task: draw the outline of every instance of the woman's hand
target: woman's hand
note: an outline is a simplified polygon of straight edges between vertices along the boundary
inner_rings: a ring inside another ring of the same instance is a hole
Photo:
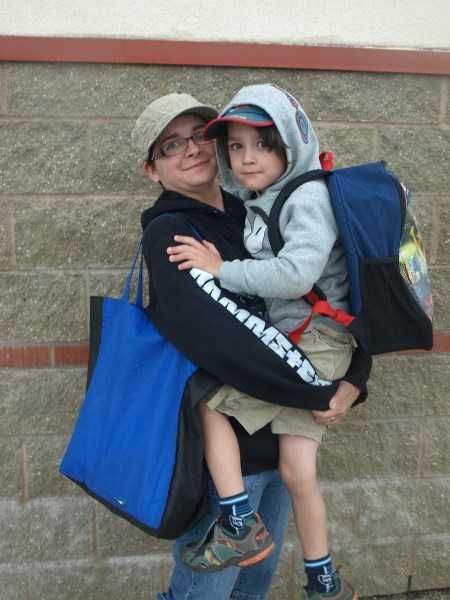
[[[180,244],[166,248],[169,255],[169,261],[180,263],[177,268],[181,270],[197,268],[207,272],[216,277],[223,262],[219,253],[213,244],[204,240],[201,242],[192,237],[176,235],[173,239]]]
[[[348,412],[353,404],[360,394],[360,390],[352,384],[346,381],[340,381],[336,393],[330,401],[328,411],[312,411],[314,417],[317,423],[327,426],[333,425],[339,422]]]

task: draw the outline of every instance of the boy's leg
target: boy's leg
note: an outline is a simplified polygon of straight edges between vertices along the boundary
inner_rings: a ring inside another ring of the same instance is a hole
[[[303,552],[305,572],[307,576],[307,584],[306,589],[301,590],[298,597],[302,600],[326,598],[344,600],[355,600],[357,596],[351,586],[337,573],[333,569],[332,560],[328,550],[327,525],[326,508],[317,478],[316,471],[317,452],[319,445],[318,441],[299,435],[281,434],[279,439],[280,449],[280,472],[291,496],[294,518]]]
[[[204,456],[211,476],[219,496],[219,503],[221,511],[221,525],[235,535],[243,533],[245,520],[253,516],[253,511],[249,503],[248,495],[245,488],[241,470],[240,451],[235,433],[226,415],[209,408],[203,401],[200,405],[200,412],[204,442]]]
[[[294,518],[303,551],[304,565],[308,581],[307,587],[302,589],[297,597],[301,600],[327,598],[331,600],[356,600],[357,596],[346,580],[333,570],[332,561],[328,549],[326,508],[317,478],[316,471],[317,452],[325,427],[316,423],[310,411],[286,409],[278,414],[272,423],[272,431],[279,434],[280,452],[280,473],[289,490],[292,502]],[[322,378],[333,380],[340,378],[348,370],[355,343],[352,335],[339,333],[320,323],[302,337],[301,346]]]
[[[244,490],[244,484],[241,470],[240,451],[236,436],[227,416],[216,410],[209,409],[205,402],[200,402],[200,412],[204,444],[204,452],[205,460],[219,496],[223,498],[241,494]]]
[[[243,600],[250,597],[254,600],[264,600],[274,577],[284,537],[287,522],[290,512],[290,499],[276,469],[258,474],[246,476],[244,480],[253,509],[261,513],[271,524],[278,547],[263,563],[244,569],[233,567],[214,573],[205,574],[192,571],[183,564],[180,558],[180,551],[188,543],[197,541],[205,535],[213,517],[220,511],[216,490],[211,490],[211,513],[187,533],[176,540],[173,547],[173,555],[175,562],[168,591],[158,597],[161,600],[227,600]]]
[[[199,539],[196,544],[187,544],[181,553],[181,558],[185,565],[195,571],[210,573],[232,566],[248,566],[265,559],[274,550],[274,543],[261,520],[251,507],[248,494],[244,487],[241,469],[239,445],[234,431],[225,415],[215,410],[211,410],[206,404],[202,403],[200,407],[204,440],[204,453],[206,462],[219,495],[220,519],[213,523],[203,539]]]
[[[316,469],[317,453],[319,445],[317,441],[303,436],[297,435],[281,434],[279,438],[280,450],[280,474],[289,491],[292,502],[294,519],[302,547],[304,558],[308,560],[315,560],[328,554],[327,521],[326,508],[316,475]]]

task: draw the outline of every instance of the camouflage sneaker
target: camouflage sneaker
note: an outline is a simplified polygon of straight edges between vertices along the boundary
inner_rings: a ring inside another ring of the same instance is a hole
[[[222,526],[219,520],[215,521],[208,530],[203,540],[199,543],[190,543],[183,548],[180,555],[183,563],[189,568],[194,571],[207,573],[216,572],[231,566],[247,567],[263,560],[273,551],[275,545],[270,535],[267,531],[259,516],[255,513],[253,517],[245,521],[243,534],[234,535]]]
[[[331,576],[335,585],[335,591],[328,593],[322,593],[312,590],[303,588],[297,592],[296,600],[319,600],[323,599],[334,600],[358,600],[358,596],[357,594],[347,580],[339,574],[339,566],[332,574]]]

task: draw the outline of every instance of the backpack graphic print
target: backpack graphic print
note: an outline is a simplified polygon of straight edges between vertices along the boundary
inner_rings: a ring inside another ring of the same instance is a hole
[[[406,216],[401,241],[399,255],[400,271],[405,281],[412,289],[412,293],[416,296],[420,306],[424,312],[428,315],[431,321],[433,314],[433,302],[430,282],[427,270],[427,263],[422,238],[411,204],[411,194],[409,190],[403,186],[407,203]]]

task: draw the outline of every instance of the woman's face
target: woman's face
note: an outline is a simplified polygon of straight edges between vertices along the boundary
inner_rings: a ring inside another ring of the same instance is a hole
[[[187,147],[184,151],[173,156],[163,156],[154,160],[151,164],[146,164],[145,169],[150,179],[155,182],[162,184],[165,189],[175,191],[193,197],[197,197],[204,191],[208,190],[212,185],[216,185],[217,163],[214,144],[200,146],[195,144],[193,140],[189,140]],[[183,115],[173,120],[160,135],[153,146],[152,153],[158,152],[162,146],[173,140],[181,138],[188,138],[204,128],[205,124],[204,120],[194,115]]]

